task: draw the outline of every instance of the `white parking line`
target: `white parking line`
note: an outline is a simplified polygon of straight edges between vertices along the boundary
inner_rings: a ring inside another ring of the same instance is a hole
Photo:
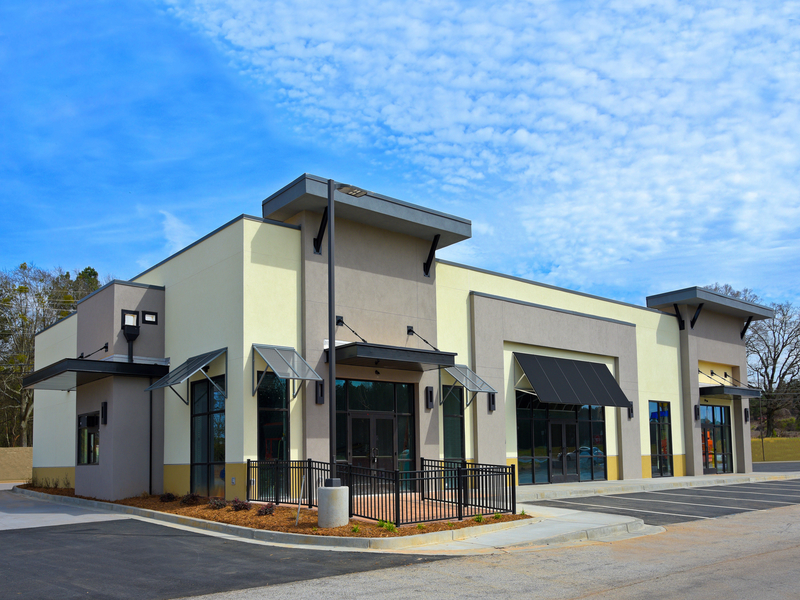
[[[761,496],[771,496],[786,497],[790,494],[783,493],[779,493],[759,492],[755,491],[741,490],[737,489],[736,492],[742,494],[755,494]],[[800,493],[790,495],[795,495],[800,496]]]
[[[690,502],[662,500],[657,499],[637,498],[628,496],[626,497],[619,497],[615,496],[616,499],[629,501],[671,503],[685,505],[691,505],[707,507],[724,508],[729,508],[733,510],[750,511],[756,511],[760,509],[725,507],[721,507],[717,505],[711,504],[694,503]]]
[[[693,515],[688,515],[677,513],[662,512],[645,510],[643,509],[633,509],[621,508],[577,502],[569,502],[557,500],[551,500],[548,502],[556,502],[570,506],[578,505],[583,506],[588,506],[603,509],[615,508],[618,510],[625,511],[629,510],[635,512],[654,514],[673,516],[679,516],[694,519],[709,519],[714,517],[708,517]]]
[[[699,498],[694,494],[689,494],[676,492],[656,491],[650,491],[649,493],[662,494],[670,496],[687,496],[695,498]],[[730,500],[738,500],[747,501],[747,499],[736,498],[728,496],[712,496],[704,495],[700,497],[700,499],[707,498]],[[795,502],[760,500],[756,500],[765,503],[791,505],[796,504]]]

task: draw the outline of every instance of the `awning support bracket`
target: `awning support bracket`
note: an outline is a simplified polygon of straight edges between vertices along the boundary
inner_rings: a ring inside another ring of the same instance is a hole
[[[423,263],[424,277],[430,277],[430,269],[432,264],[435,257],[435,253],[440,239],[440,234],[436,234],[433,239],[429,253],[429,254],[425,263]]]
[[[698,306],[694,315],[690,322],[690,327],[693,329],[695,325],[704,305],[704,303],[700,303]]]
[[[189,401],[182,396],[181,395],[173,386],[168,386],[188,407],[189,405]],[[187,390],[189,384],[187,382]]]
[[[313,241],[314,250],[314,254],[320,255],[322,243],[326,229],[328,220],[328,212],[327,207],[325,207],[322,218],[319,230],[317,235]]]
[[[740,339],[743,339],[750,325],[753,318],[752,314],[751,316],[749,316],[742,330],[740,335]]]
[[[685,329],[685,323],[682,317],[679,309],[677,304],[673,304],[675,311],[675,315],[678,321],[679,326],[679,330],[681,330],[681,331]]]

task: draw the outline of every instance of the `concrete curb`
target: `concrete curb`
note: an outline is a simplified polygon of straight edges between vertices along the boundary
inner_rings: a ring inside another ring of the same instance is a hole
[[[605,495],[632,493],[694,487],[704,487],[762,482],[767,481],[796,479],[800,478],[795,472],[784,475],[780,474],[742,476],[716,478],[712,477],[687,481],[662,481],[644,482],[640,480],[635,483],[590,488],[549,490],[538,492],[517,488],[517,503],[522,504],[544,500],[566,498],[575,498]]]
[[[289,533],[255,529],[210,521],[100,501],[64,496],[57,496],[14,487],[11,492],[50,502],[78,506],[86,508],[130,515],[238,537],[272,543],[313,546],[325,548],[344,548],[364,550],[370,549],[383,550],[398,550],[463,540],[489,533],[530,525],[541,521],[541,519],[529,519],[504,523],[497,523],[449,531],[444,531],[393,538],[349,538]]]

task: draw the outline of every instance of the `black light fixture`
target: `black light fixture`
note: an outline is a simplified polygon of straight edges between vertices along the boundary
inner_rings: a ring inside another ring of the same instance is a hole
[[[139,319],[139,311],[133,311],[122,309],[122,329],[124,336],[128,343],[128,362],[133,364],[133,343],[138,337],[140,332]]]
[[[744,408],[744,419],[745,423],[748,423],[750,420],[750,413],[749,408]]]
[[[634,406],[632,402],[629,402],[628,409],[628,418],[633,420],[634,416]]]
[[[694,408],[694,415],[695,421],[699,420],[700,418],[700,407],[699,405],[695,405]]]
[[[316,381],[316,392],[315,397],[317,406],[324,404],[324,381]]]
[[[487,393],[488,399],[488,410],[491,411],[495,411],[496,409],[496,394],[492,392]]]
[[[427,386],[425,389],[425,408],[429,410],[434,408],[434,390],[433,386]]]
[[[102,403],[101,401],[101,412],[100,423],[103,425],[107,425],[108,415],[108,403],[107,401],[103,401]]]

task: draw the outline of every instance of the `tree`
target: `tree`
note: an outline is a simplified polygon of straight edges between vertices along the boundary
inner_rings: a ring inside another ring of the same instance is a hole
[[[775,318],[753,322],[749,328],[745,337],[748,363],[748,375],[750,383],[762,391],[761,416],[766,419],[765,433],[767,437],[774,435],[776,413],[782,409],[794,409],[797,398],[796,392],[800,383],[800,311],[790,302],[769,304],[775,312]],[[749,302],[761,304],[763,303],[751,289],[735,290],[729,285],[716,283],[706,289],[725,294]]]
[[[84,269],[73,280],[70,273],[58,268],[49,271],[23,263],[14,269],[0,272],[0,446],[28,446],[31,440],[32,427],[33,391],[22,389],[22,378],[34,369],[34,340],[36,333],[67,316],[76,309],[77,301],[99,288],[97,273],[91,266]]]

